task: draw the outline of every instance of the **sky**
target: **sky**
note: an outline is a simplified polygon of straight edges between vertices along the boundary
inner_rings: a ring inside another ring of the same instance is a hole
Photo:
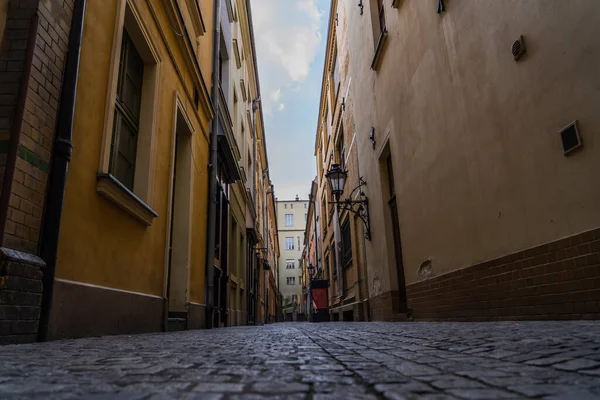
[[[297,195],[302,199],[308,199],[311,181],[316,177],[316,163],[314,155],[314,146],[318,113],[329,13],[329,0],[251,0],[263,112],[265,120],[265,128],[270,177],[275,187],[275,194],[278,199],[283,200],[293,199]]]

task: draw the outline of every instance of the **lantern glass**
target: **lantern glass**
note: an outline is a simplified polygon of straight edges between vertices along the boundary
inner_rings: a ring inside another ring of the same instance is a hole
[[[339,196],[343,193],[344,189],[345,181],[346,181],[347,173],[340,168],[338,164],[333,164],[330,170],[326,176],[329,182],[332,192],[339,200]]]

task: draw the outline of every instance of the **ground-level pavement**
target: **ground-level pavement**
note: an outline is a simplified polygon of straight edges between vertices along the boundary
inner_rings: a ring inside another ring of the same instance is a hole
[[[600,322],[505,322],[483,323],[372,323],[289,323],[261,326],[95,338],[0,347],[0,398],[166,399],[170,398],[227,399],[411,399],[490,399],[523,398],[581,399],[600,398]]]

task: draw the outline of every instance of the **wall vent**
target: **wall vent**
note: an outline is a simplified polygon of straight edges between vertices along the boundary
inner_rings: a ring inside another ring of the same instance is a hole
[[[514,42],[511,49],[514,60],[516,61],[520,59],[526,51],[524,40],[523,36],[520,36],[519,39]]]
[[[423,262],[420,266],[418,270],[418,274],[420,278],[425,278],[429,277],[432,273],[433,272],[432,267],[432,261],[433,260],[429,259]]]
[[[564,154],[565,156],[569,154],[583,145],[581,137],[578,128],[577,120],[568,125],[559,132],[560,134],[563,147]]]

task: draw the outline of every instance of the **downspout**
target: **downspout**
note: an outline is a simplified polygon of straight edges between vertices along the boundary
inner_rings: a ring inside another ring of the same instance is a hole
[[[43,280],[43,292],[39,334],[37,339],[44,341],[48,339],[50,312],[52,304],[53,286],[55,275],[61,220],[68,167],[72,151],[73,121],[74,117],[83,30],[86,0],[75,0],[66,61],[59,109],[56,127],[56,135],[48,182],[44,218],[41,235],[40,255],[46,264]]]
[[[215,229],[216,223],[217,183],[216,179],[218,160],[218,148],[217,137],[219,126],[219,116],[218,87],[220,79],[219,74],[220,40],[220,16],[221,0],[214,0],[213,31],[213,62],[212,85],[211,101],[212,101],[215,115],[212,121],[212,129],[210,133],[209,180],[208,215],[207,234],[205,295],[206,294],[205,327],[209,329],[212,328],[213,322],[214,267]]]

